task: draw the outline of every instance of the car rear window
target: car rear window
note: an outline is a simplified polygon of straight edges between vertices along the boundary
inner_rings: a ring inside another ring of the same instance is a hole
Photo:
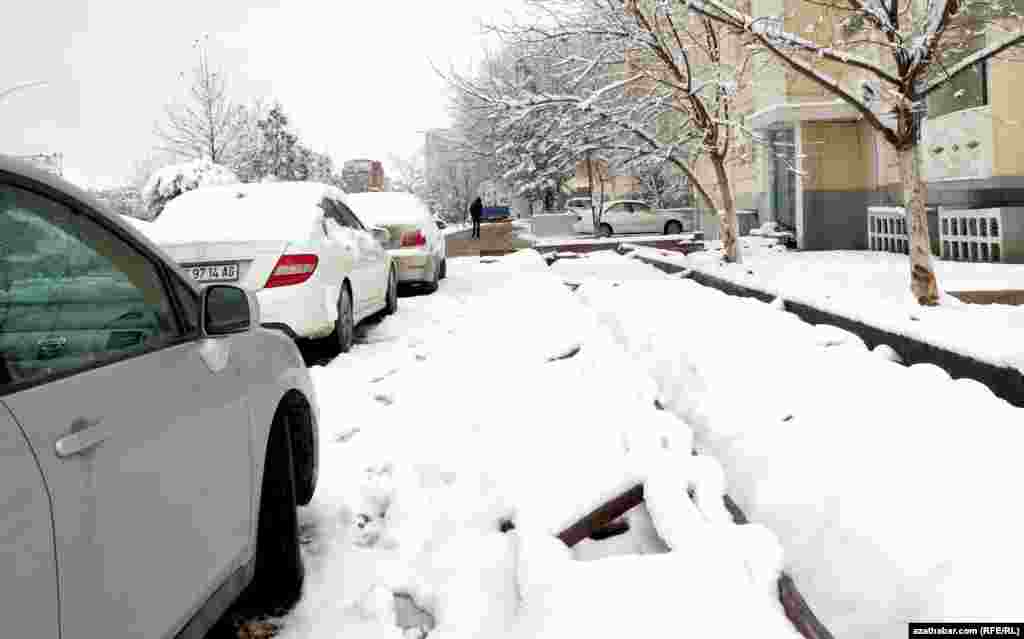
[[[360,193],[348,195],[346,199],[349,206],[364,224],[378,226],[401,225],[432,225],[432,217],[427,206],[412,194],[398,193]]]

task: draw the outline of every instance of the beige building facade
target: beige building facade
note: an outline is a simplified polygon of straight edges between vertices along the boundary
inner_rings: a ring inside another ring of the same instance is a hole
[[[907,252],[906,222],[901,220],[902,184],[896,152],[855,110],[805,78],[775,63],[758,69],[751,86],[739,102],[746,114],[745,125],[755,133],[751,157],[737,159],[730,168],[737,208],[755,211],[760,222],[774,221],[795,233],[799,248],[811,250],[866,249]],[[1024,71],[1017,62],[991,61],[958,77],[954,85],[930,95],[922,139],[933,251],[944,258],[966,261],[1024,262],[1024,123],[1014,106],[1024,103]],[[755,15],[785,15],[785,29],[825,42],[850,36],[833,31],[838,21],[826,13],[830,10],[804,0],[753,0],[751,9]],[[847,68],[825,64],[822,69],[849,87],[863,87],[863,78],[853,76]]]

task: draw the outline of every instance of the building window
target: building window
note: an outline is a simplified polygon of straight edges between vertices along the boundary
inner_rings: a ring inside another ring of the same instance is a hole
[[[951,231],[950,235],[954,236],[958,236],[958,223],[956,218],[950,218],[951,227]]]
[[[982,237],[987,237],[988,233],[988,223],[986,219],[982,218],[979,224],[979,231],[980,231],[979,235]]]
[[[975,241],[970,243],[970,249],[971,261],[978,261],[979,254],[978,247],[978,242]]]
[[[973,237],[978,235],[978,226],[977,222],[978,222],[977,218],[971,218],[969,222],[970,233]]]
[[[981,260],[986,262],[990,260],[989,251],[989,244],[986,242],[982,242],[980,245],[980,250]]]
[[[948,240],[944,240],[942,244],[943,244],[943,252],[942,257],[947,260],[951,259],[950,248],[950,243]]]
[[[958,261],[960,258],[959,243],[954,241],[952,244],[952,255],[954,261]]]
[[[942,218],[942,235],[950,235],[949,222],[949,218]]]
[[[991,248],[992,252],[992,256],[991,261],[994,262],[1001,262],[1000,255],[1000,246],[997,244],[992,244]]]
[[[966,241],[961,241],[961,249],[962,259],[965,261],[969,261],[969,243]]]
[[[988,73],[987,63],[983,62],[971,67],[953,78],[929,95],[927,99],[927,113],[929,118],[935,118],[961,110],[985,106],[990,102],[987,89]],[[941,68],[947,68],[979,50],[985,43],[985,37],[981,36],[958,52],[943,57]]]
[[[960,236],[968,236],[968,229],[967,218],[960,218]]]
[[[997,218],[992,218],[989,220],[990,224],[990,233],[992,237],[999,237],[999,226]]]

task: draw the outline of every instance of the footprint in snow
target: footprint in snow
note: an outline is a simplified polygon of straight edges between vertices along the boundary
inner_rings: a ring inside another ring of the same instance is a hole
[[[399,369],[395,368],[397,369],[392,369],[380,376],[371,379],[369,383],[377,383],[397,373]]]
[[[349,441],[357,434],[362,430],[357,427],[348,430],[336,436],[335,441],[340,443],[344,443]]]

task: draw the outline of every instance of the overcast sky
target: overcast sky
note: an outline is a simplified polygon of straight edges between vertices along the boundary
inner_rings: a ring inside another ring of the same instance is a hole
[[[64,153],[67,178],[100,186],[124,181],[132,174],[135,161],[147,157],[157,142],[152,130],[166,103],[184,98],[197,56],[192,42],[208,33],[211,62],[226,72],[231,93],[239,102],[261,97],[280,100],[305,141],[317,150],[329,152],[338,163],[357,156],[385,160],[388,151],[408,156],[422,141],[422,130],[447,125],[445,85],[431,70],[430,61],[444,68],[478,59],[486,43],[476,21],[500,19],[519,6],[519,0],[368,0],[173,0],[165,3],[142,0],[39,0],[18,3],[15,22],[8,24],[0,40],[0,90],[24,82],[44,80],[47,85],[22,91],[0,102],[0,154]]]

